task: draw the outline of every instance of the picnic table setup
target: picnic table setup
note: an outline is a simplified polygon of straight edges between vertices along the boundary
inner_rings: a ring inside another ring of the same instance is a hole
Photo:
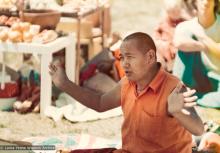
[[[79,1],[75,3],[70,2],[62,5],[48,3],[41,1],[29,1],[28,5],[26,1],[21,0],[19,1],[2,1],[2,4],[0,8],[0,53],[2,54],[1,61],[2,65],[1,82],[1,89],[3,90],[6,83],[6,87],[5,91],[8,90],[7,81],[5,75],[8,75],[5,71],[6,64],[5,61],[5,54],[9,53],[28,53],[34,55],[40,63],[40,98],[40,106],[42,116],[45,108],[51,104],[52,90],[52,82],[49,73],[48,65],[53,59],[53,54],[63,49],[65,50],[65,62],[67,75],[73,82],[78,82],[79,76],[80,65],[79,63],[81,51],[80,47],[81,43],[81,20],[85,17],[103,9],[106,3],[105,1]],[[59,31],[65,31],[65,27],[56,28],[62,17],[75,19],[77,23],[76,31],[63,34],[64,33]],[[14,100],[20,92],[16,90],[14,94],[2,96],[3,100],[11,100],[9,106],[4,106],[3,110],[7,110],[11,109]],[[104,34],[102,31],[99,36],[104,40]],[[103,14],[100,14],[101,24],[102,22]],[[15,82],[14,86],[18,89]],[[18,80],[12,80],[13,83]],[[100,28],[103,28],[102,23]],[[18,103],[19,106],[22,105]]]

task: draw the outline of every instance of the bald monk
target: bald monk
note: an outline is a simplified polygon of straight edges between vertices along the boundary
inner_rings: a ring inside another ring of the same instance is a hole
[[[196,103],[197,97],[194,95],[196,91],[185,87],[177,78],[165,71],[157,61],[156,54],[156,47],[151,37],[144,33],[138,32],[130,35],[125,38],[122,43],[120,49],[121,50],[120,57],[121,64],[125,72],[125,76],[120,81],[112,90],[104,94],[98,94],[78,86],[68,79],[63,69],[57,64],[50,63],[50,72],[53,81],[56,86],[76,99],[82,104],[99,112],[102,112],[121,106],[123,111],[124,118],[124,122],[122,126],[122,149],[114,149],[110,148],[97,151],[87,150],[73,150],[72,153],[85,153],[94,152],[105,153],[109,152],[114,153],[191,153],[191,133],[195,135],[199,135],[203,134],[203,125],[201,120],[194,109]]]

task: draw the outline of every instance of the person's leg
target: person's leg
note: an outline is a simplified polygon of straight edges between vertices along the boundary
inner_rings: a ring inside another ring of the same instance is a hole
[[[197,90],[197,95],[199,98],[197,101],[198,104],[202,106],[216,108],[220,108],[220,75],[213,75],[213,73],[207,70],[201,59],[201,53],[199,52],[194,52],[188,53],[180,51],[179,51],[176,57],[174,65],[173,74],[183,81],[188,87],[193,88]]]
[[[215,87],[215,83],[213,84],[211,79],[210,79],[208,75],[208,71],[206,67],[201,59],[201,53],[199,52],[186,52],[178,51],[174,64],[173,73],[176,76],[185,83],[188,87],[196,89],[198,93],[206,93],[212,91]]]
[[[190,53],[179,51],[178,52],[176,55],[176,56],[173,69],[173,74],[179,78],[181,80],[188,86],[191,87],[195,86],[195,84],[193,78],[193,65],[195,64],[194,62],[195,56],[194,58],[195,54],[194,53]]]
[[[212,86],[213,87],[211,92],[203,93],[198,96],[200,96],[198,100],[197,101],[198,104],[205,107],[218,108],[220,108],[220,75],[214,74],[213,72],[209,72],[208,74],[210,82],[211,82]]]
[[[206,107],[215,108],[220,108],[220,91],[216,91],[214,92],[210,92],[206,94],[205,94],[200,98],[197,100],[197,103],[202,106]]]

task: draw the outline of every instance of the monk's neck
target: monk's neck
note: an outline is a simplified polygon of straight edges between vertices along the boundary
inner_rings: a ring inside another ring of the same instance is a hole
[[[136,86],[137,90],[138,90],[140,91],[145,89],[150,83],[154,78],[158,72],[160,67],[156,62],[149,70],[145,77],[143,77],[143,79],[137,82],[136,81]]]

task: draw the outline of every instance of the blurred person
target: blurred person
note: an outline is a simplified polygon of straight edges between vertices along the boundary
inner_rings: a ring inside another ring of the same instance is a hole
[[[213,153],[220,153],[220,135],[217,134],[212,132],[209,132],[205,133],[202,137],[200,144],[199,143],[198,151],[207,151]]]
[[[135,153],[148,153],[152,152],[163,153],[192,153],[191,143],[192,141],[191,133],[195,135],[201,135],[203,132],[203,125],[201,120],[194,109],[196,102],[195,90],[187,88],[180,82],[180,80],[164,70],[157,61],[155,44],[150,36],[144,33],[136,32],[126,37],[123,41],[120,48],[120,58],[121,64],[125,72],[125,77],[121,79],[119,83],[110,91],[104,94],[96,93],[82,88],[69,80],[64,71],[58,64],[51,63],[50,68],[50,72],[53,81],[56,86],[73,97],[84,105],[99,112],[102,112],[121,106],[124,114],[124,122],[122,126],[122,149],[105,148],[98,151],[86,150],[72,150],[71,153],[85,153],[94,152],[105,153],[109,152],[118,153],[126,152]]]
[[[165,8],[165,15],[162,19],[158,26],[155,30],[154,35],[155,41],[158,49],[158,53],[157,58],[158,56],[158,61],[160,61],[165,69],[169,72],[172,72],[173,62],[177,49],[173,44],[173,37],[175,28],[178,24],[195,16],[196,12],[196,8],[194,5],[194,1],[196,0],[191,1],[187,0],[164,0]]]
[[[220,108],[220,16],[217,12],[219,8],[219,0],[198,0],[197,3],[198,13],[197,11],[198,17],[192,19],[181,23],[177,26],[174,37],[174,43],[178,50],[175,63],[174,65],[173,74],[180,78],[186,85],[197,90],[197,94],[199,98],[197,103],[203,106],[216,108]]]

